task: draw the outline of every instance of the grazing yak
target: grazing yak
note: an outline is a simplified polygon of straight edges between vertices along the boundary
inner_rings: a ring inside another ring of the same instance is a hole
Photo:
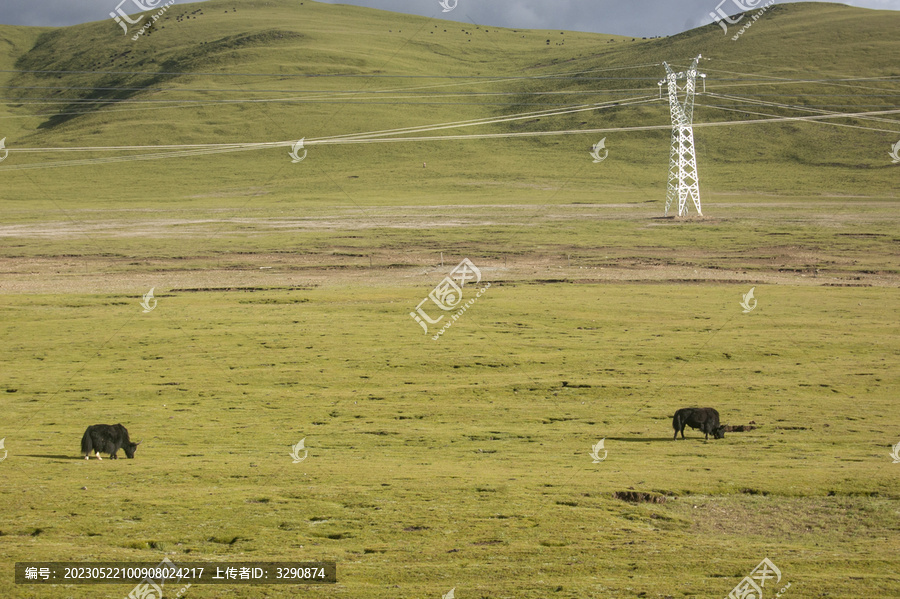
[[[679,431],[684,439],[684,429],[686,425],[696,429],[700,429],[706,435],[704,439],[708,439],[708,434],[713,434],[715,439],[719,439],[724,438],[725,426],[720,425],[719,414],[714,408],[682,408],[677,411],[673,418],[673,426],[675,433],[673,439],[677,439]]]
[[[130,441],[127,429],[122,424],[111,425],[98,424],[87,427],[81,442],[81,449],[85,459],[89,459],[91,452],[96,452],[97,460],[102,460],[100,453],[108,453],[111,459],[117,459],[116,453],[119,449],[123,449],[127,458],[133,459],[135,450],[141,441],[134,443]]]

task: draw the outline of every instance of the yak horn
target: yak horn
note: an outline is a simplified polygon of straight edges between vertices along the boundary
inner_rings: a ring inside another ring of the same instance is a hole
[[[135,443],[136,446],[141,444],[142,442],[142,440]]]

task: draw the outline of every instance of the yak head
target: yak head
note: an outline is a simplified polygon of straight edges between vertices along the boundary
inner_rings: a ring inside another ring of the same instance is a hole
[[[125,443],[125,444],[122,448],[127,458],[132,459],[134,458],[134,454],[137,447],[143,441],[138,441],[137,443],[129,442]]]
[[[715,429],[713,433],[715,439],[721,439],[725,437],[725,425],[720,425]]]

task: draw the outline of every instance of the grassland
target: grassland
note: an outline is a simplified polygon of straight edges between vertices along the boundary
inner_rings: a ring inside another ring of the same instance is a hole
[[[741,315],[736,285],[495,284],[438,343],[426,338],[405,312],[421,298],[422,289],[353,285],[289,290],[161,293],[156,310],[142,315],[135,298],[95,294],[6,296],[3,361],[18,366],[5,380],[10,457],[5,469],[3,545],[13,559],[153,560],[166,554],[176,559],[327,559],[339,562],[339,588],[308,591],[315,596],[439,596],[455,586],[459,596],[722,596],[765,555],[776,561],[799,596],[890,596],[895,589],[896,481],[887,441],[896,436],[897,299],[894,289],[769,286],[757,288],[758,310]],[[121,420],[144,442],[135,461],[85,462],[75,454],[84,423]],[[685,441],[670,440],[670,412],[699,400],[717,406],[730,424],[756,422],[761,428],[708,443],[695,433]],[[630,505],[610,496],[629,489],[667,495],[665,505]],[[235,588],[230,597],[291,596],[296,590]],[[293,465],[287,449],[304,437],[311,454],[305,462]],[[608,459],[593,465],[587,451],[605,437]],[[98,596],[98,587],[71,587],[55,596]],[[195,587],[189,596],[220,597],[219,587]],[[49,596],[16,588],[15,597]],[[865,593],[852,577],[865,575]]]
[[[880,131],[804,123],[697,128],[705,219],[662,219],[668,134],[665,130],[606,133],[610,158],[593,165],[587,149],[604,134],[369,145],[311,145],[303,163],[291,164],[286,148],[166,160],[46,167],[73,155],[25,153],[17,149],[308,139],[485,117],[627,96],[612,90],[655,86],[664,59],[678,64],[702,51],[709,89],[737,95],[778,92],[780,100],[853,111],[895,109],[898,13],[806,4],[776,6],[736,43],[714,25],[662,40],[483,27],[310,2],[212,2],[172,7],[154,33],[133,43],[111,21],[58,29],[0,27],[0,79],[17,101],[0,105],[9,156],[0,166],[0,372],[1,433],[8,455],[0,464],[0,594],[4,597],[123,597],[133,585],[39,587],[12,584],[15,561],[329,560],[338,562],[338,584],[328,587],[192,586],[184,597],[388,597],[529,598],[723,597],[766,556],[779,566],[789,598],[898,596],[898,467],[888,455],[900,438],[897,168],[886,155],[896,136]],[[476,263],[492,287],[436,342],[408,314],[463,256]],[[501,133],[666,124],[666,106],[649,104],[453,132]],[[142,444],[134,460],[84,462],[77,443],[86,425],[122,422]],[[671,415],[679,406],[715,405],[727,424],[759,427],[707,443],[695,430],[672,442]],[[626,81],[557,76],[625,67]],[[700,95],[698,121],[734,118]],[[499,92],[495,104],[478,96],[439,97],[433,92]],[[662,503],[625,502],[614,493],[643,492]],[[288,451],[303,438],[310,457],[294,465]],[[159,304],[144,314],[138,302],[152,286]],[[752,286],[759,304],[748,314],[738,303]],[[602,438],[609,457],[594,464],[588,452]],[[843,118],[840,124],[891,129],[891,124]],[[62,101],[54,105],[29,105],[35,95]],[[763,74],[791,79],[761,88]],[[297,102],[245,102],[291,96]]]

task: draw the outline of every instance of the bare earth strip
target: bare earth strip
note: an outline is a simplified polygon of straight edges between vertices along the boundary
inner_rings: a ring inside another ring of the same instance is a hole
[[[826,285],[892,287],[900,284],[896,236],[900,219],[891,199],[815,200],[777,199],[708,203],[705,218],[677,220],[659,215],[660,202],[600,204],[520,205],[509,204],[351,207],[259,207],[252,211],[237,208],[72,210],[65,213],[12,212],[0,229],[0,293],[137,293],[150,287],[160,289],[319,286],[431,286],[436,275],[466,256],[476,261],[492,283],[563,281],[581,283],[601,282]]]

